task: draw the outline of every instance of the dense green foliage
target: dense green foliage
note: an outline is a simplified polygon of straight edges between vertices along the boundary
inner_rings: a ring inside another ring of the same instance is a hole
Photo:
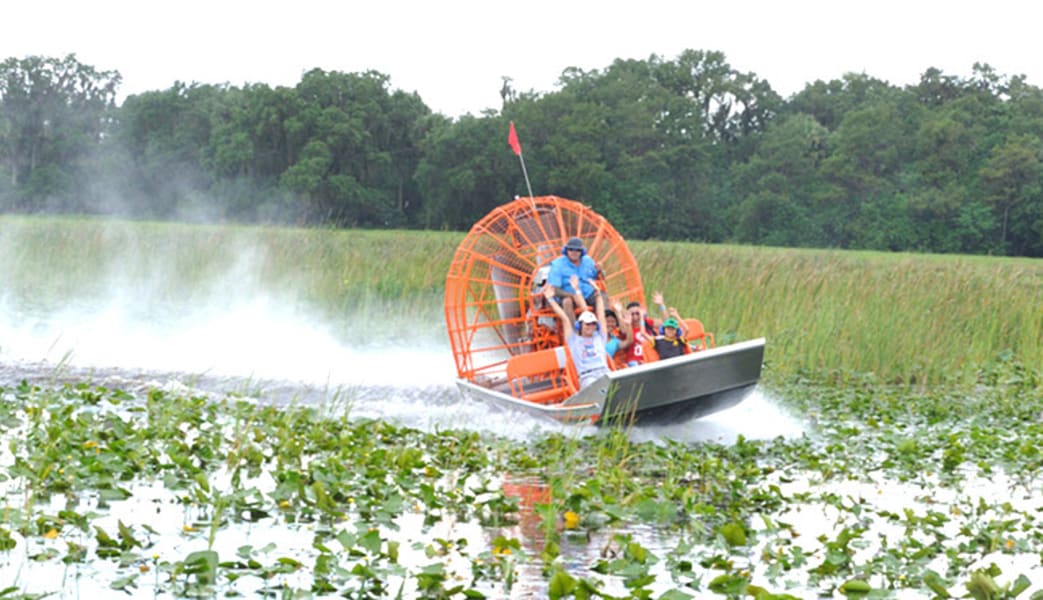
[[[518,93],[505,79],[502,110],[452,119],[432,112],[418,95],[392,90],[387,74],[309,71],[296,86],[182,84],[129,97],[117,107],[118,72],[98,71],[74,58],[8,58],[0,67],[0,210],[11,212],[83,212],[169,219],[222,219],[243,222],[328,224],[339,227],[465,229],[499,203],[526,191],[515,158],[506,144],[507,120],[516,121],[536,194],[550,193],[581,200],[603,214],[627,237],[815,247],[1043,256],[1043,90],[978,63],[966,79],[927,68],[917,84],[900,88],[862,73],[812,83],[785,100],[764,79],[734,70],[720,52],[687,50],[674,59],[618,60],[602,70],[567,69],[552,93]]]

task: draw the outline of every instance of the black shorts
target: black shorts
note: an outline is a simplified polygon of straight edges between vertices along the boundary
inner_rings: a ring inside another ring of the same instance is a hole
[[[608,299],[607,294],[596,289],[592,294],[585,298],[585,301],[588,307],[592,309],[596,306],[596,298],[600,293],[607,306]],[[557,295],[553,298],[559,305],[563,305],[564,299],[567,298],[573,298],[573,295],[563,296]]]

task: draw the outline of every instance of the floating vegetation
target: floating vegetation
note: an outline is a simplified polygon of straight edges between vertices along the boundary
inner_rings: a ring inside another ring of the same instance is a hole
[[[4,510],[0,526],[0,578],[8,584],[1,597],[38,597],[75,588],[86,597],[116,589],[135,596],[190,597],[224,595],[473,598],[491,597],[614,598],[802,598],[811,596],[1012,598],[1043,585],[1039,551],[1043,538],[1039,512],[1043,400],[1038,380],[1015,364],[996,366],[995,381],[972,394],[951,390],[918,391],[884,386],[820,387],[799,383],[774,393],[788,410],[808,418],[805,436],[730,443],[633,442],[624,429],[605,429],[590,437],[551,432],[521,443],[471,431],[423,432],[379,421],[351,420],[321,406],[274,406],[242,396],[206,397],[152,390],[142,396],[85,384],[45,388],[25,384],[0,390]]]

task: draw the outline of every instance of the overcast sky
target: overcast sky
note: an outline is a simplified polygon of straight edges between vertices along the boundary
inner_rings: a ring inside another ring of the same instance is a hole
[[[639,2],[555,0],[500,2],[493,0],[385,0],[295,1],[183,0],[167,3],[142,0],[12,0],[0,6],[0,59],[33,55],[60,57],[70,53],[99,70],[117,70],[124,76],[119,96],[169,88],[175,81],[209,83],[293,85],[311,68],[352,72],[374,69],[390,76],[392,87],[418,93],[431,109],[452,116],[499,108],[502,77],[511,77],[516,91],[552,92],[563,68],[603,69],[617,58],[645,59],[654,54],[671,61],[685,48],[722,51],[733,69],[755,73],[786,98],[812,81],[836,79],[848,72],[864,73],[900,85],[915,83],[926,68],[935,67],[950,75],[970,77],[974,62],[988,63],[1002,76],[1025,74],[1032,85],[1043,87],[1043,43],[1040,36],[1043,6],[1030,0],[967,1],[879,0],[874,2],[834,0],[768,0],[724,1],[671,0]]]

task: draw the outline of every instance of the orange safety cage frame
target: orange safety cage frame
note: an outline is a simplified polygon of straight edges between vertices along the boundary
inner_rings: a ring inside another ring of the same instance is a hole
[[[588,253],[602,269],[604,277],[599,284],[613,302],[643,301],[644,292],[637,264],[621,235],[600,215],[581,203],[554,196],[520,197],[495,209],[475,224],[456,250],[446,280],[444,307],[447,329],[459,378],[478,384],[493,385],[507,380],[506,366],[510,357],[562,345],[560,327],[552,327],[553,312],[533,305],[534,279],[543,267],[562,254],[562,248],[571,236],[582,239]]]

